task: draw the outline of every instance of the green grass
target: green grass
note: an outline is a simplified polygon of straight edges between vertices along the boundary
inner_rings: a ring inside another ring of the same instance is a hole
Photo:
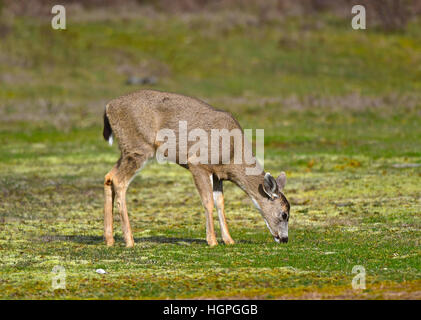
[[[375,30],[351,31],[348,22],[327,15],[306,19],[307,24],[324,23],[320,29],[306,28],[302,19],[290,18],[276,24],[247,27],[234,24],[224,25],[225,20],[216,15],[216,21],[198,16],[184,18],[159,16],[156,21],[147,17],[137,20],[95,20],[69,22],[67,32],[51,31],[48,20],[16,19],[9,34],[0,43],[0,171],[0,298],[124,298],[279,297],[419,298],[420,288],[421,167],[395,168],[394,164],[421,163],[420,40],[416,33],[421,23],[413,22],[405,33],[387,34]],[[154,88],[195,95],[233,113],[245,128],[265,128],[265,169],[274,174],[285,169],[288,177],[286,196],[291,200],[290,243],[281,246],[272,240],[263,220],[242,191],[230,183],[225,184],[227,220],[236,245],[210,248],[205,243],[205,220],[199,197],[188,171],[174,165],[149,164],[133,182],[128,193],[128,207],[136,244],[132,250],[124,247],[118,214],[115,218],[116,246],[107,249],[102,238],[103,177],[119,157],[117,146],[110,148],[102,138],[102,112],[107,100],[141,87],[125,85],[127,74],[158,76],[159,82]],[[352,267],[363,265],[367,273],[367,290],[352,291]],[[66,267],[66,290],[51,291],[52,268],[56,265]],[[94,273],[99,267],[107,270],[105,276]]]

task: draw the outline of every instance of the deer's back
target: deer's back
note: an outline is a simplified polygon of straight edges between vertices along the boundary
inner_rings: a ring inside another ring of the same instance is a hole
[[[151,146],[156,145],[156,135],[159,130],[164,129],[169,129],[173,130],[178,138],[179,125],[180,121],[185,121],[187,124],[188,131],[198,128],[210,133],[211,129],[226,129],[231,130],[237,128],[241,130],[241,128],[237,121],[227,112],[216,109],[202,101],[194,98],[178,94],[162,92],[153,90],[142,90],[120,97],[109,102],[106,108],[106,112],[110,122],[113,132],[118,140],[121,150],[141,147],[146,143]]]

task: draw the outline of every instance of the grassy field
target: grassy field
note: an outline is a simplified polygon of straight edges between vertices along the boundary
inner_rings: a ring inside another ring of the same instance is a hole
[[[49,19],[17,18],[9,22],[9,30],[0,41],[0,299],[113,298],[393,298],[421,298],[421,261],[420,256],[421,188],[421,131],[421,21],[412,22],[405,32],[387,34],[379,30],[352,31],[348,22],[327,14],[301,18],[293,17],[261,23],[249,15],[228,13],[171,15],[146,13],[137,18],[129,15],[103,18],[100,13],[70,15],[66,31],[52,31]],[[275,243],[260,216],[244,193],[232,184],[225,183],[227,221],[236,245],[209,248],[205,241],[205,220],[199,197],[189,172],[174,165],[149,164],[133,182],[128,192],[128,207],[136,244],[132,250],[124,247],[118,214],[115,218],[116,245],[110,249],[105,246],[102,235],[103,177],[120,156],[116,146],[109,147],[102,137],[102,112],[107,100],[144,87],[125,84],[128,76],[156,76],[158,83],[149,87],[196,96],[235,115],[244,128],[265,128],[265,170],[277,175],[282,170],[287,171],[286,195],[291,201],[290,240],[286,246]],[[57,264],[66,269],[66,289],[51,291],[52,269]],[[354,265],[362,265],[367,272],[366,290],[353,290],[351,284]],[[106,270],[105,276],[94,272],[99,268]]]

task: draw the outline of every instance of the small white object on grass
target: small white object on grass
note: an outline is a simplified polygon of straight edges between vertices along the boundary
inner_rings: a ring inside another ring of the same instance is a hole
[[[106,274],[107,272],[105,270],[101,269],[97,269],[96,272],[96,273],[101,274]]]

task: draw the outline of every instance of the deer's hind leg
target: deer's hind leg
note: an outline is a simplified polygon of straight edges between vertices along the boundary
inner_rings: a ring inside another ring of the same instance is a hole
[[[113,231],[113,209],[115,194],[114,189],[112,183],[112,178],[117,170],[117,163],[106,175],[104,181],[104,199],[105,197],[104,206],[104,233],[105,241],[107,246],[111,246],[114,244]]]
[[[136,174],[144,165],[149,158],[143,154],[133,153],[123,154],[116,166],[116,170],[112,178],[112,185],[115,193],[116,203],[120,215],[124,239],[127,247],[134,247],[134,241],[127,211],[126,200],[126,192],[130,183]]]
[[[231,238],[226,221],[224,207],[223,183],[224,182],[214,175],[212,176],[213,182],[213,195],[214,203],[216,207],[218,214],[219,221],[221,233],[222,238],[225,244],[234,244],[234,240]]]

